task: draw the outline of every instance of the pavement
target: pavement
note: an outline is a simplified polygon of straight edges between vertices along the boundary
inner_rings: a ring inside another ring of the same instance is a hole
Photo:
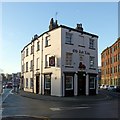
[[[18,94],[24,97],[25,97],[33,99],[41,100],[52,101],[73,101],[71,102],[76,101],[90,101],[105,100],[110,99],[112,98],[100,90],[98,93],[98,95],[91,95],[87,96],[83,95],[79,96],[65,97],[51,96],[44,95],[32,93],[30,92],[26,92],[22,90],[20,90]]]
[[[38,118],[34,117],[22,116],[19,116],[15,117],[5,117],[0,120],[50,120],[47,118]]]
[[[59,101],[57,102],[61,101],[59,102],[63,101],[61,102],[68,101],[74,102],[79,101],[95,101],[111,99],[111,97],[107,95],[104,91],[100,90],[99,90],[98,94],[99,93],[98,95],[82,96],[84,95],[80,96],[66,97],[64,97],[50,96],[37,94],[29,92],[26,92],[22,90],[20,90],[19,93],[15,93],[12,91],[14,94],[17,94],[21,96],[33,99],[50,101]],[[26,116],[15,116],[11,117],[10,116],[6,117],[3,117],[2,120],[28,120],[26,119],[30,120],[64,120],[62,117],[61,119],[56,118],[56,119],[43,118],[42,116],[41,118]],[[76,119],[74,118],[75,119],[67,118],[69,119],[64,119],[66,120],[99,120],[101,119],[92,119],[94,118],[90,119],[82,119],[84,118],[78,119],[80,118]],[[119,119],[113,119],[115,118],[111,119],[102,118],[101,120],[117,120]]]

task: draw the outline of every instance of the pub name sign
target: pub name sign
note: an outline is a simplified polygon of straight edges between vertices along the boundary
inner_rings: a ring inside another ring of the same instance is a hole
[[[73,49],[73,53],[79,53],[83,54],[90,55],[90,53],[86,51],[82,50]]]

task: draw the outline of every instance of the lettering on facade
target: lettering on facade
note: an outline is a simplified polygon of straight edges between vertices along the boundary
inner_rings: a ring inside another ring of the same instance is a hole
[[[79,53],[83,54],[90,55],[90,53],[86,51],[82,50],[73,49],[73,53]]]

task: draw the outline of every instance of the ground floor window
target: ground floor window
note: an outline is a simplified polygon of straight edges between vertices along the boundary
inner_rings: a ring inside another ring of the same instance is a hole
[[[30,78],[30,88],[33,88],[33,78]]]
[[[89,86],[90,84],[89,88],[91,89],[95,89],[95,80],[96,78],[92,76],[91,75],[89,80],[90,82]]]
[[[120,78],[118,78],[118,84],[120,87]]]
[[[46,74],[45,77],[45,89],[50,89],[51,87],[51,75],[50,74]]]
[[[26,78],[26,88],[28,88],[28,78]]]
[[[65,79],[66,83],[65,81],[66,85],[65,83],[66,87],[66,90],[70,90],[73,89],[73,76],[66,76],[66,81]]]

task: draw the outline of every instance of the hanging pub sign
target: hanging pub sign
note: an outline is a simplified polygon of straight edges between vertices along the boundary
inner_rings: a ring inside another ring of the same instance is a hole
[[[51,56],[50,58],[49,56],[49,66],[55,66],[55,56]]]

